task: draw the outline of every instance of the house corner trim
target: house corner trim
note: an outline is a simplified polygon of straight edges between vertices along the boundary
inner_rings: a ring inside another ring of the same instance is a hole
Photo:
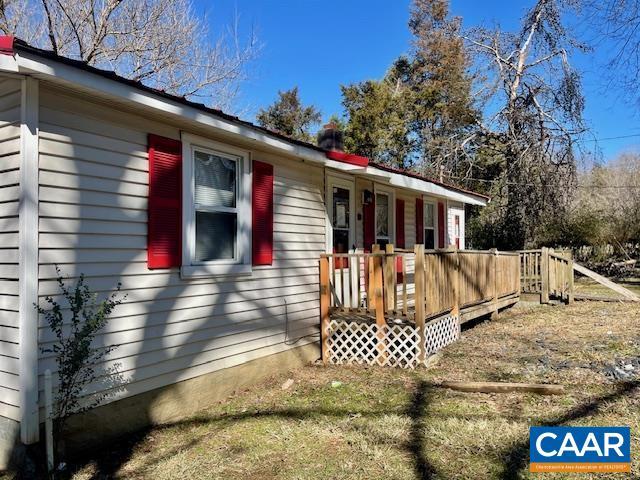
[[[34,306],[38,301],[38,183],[38,163],[39,87],[38,80],[25,76],[22,80],[21,105],[19,212],[19,301],[20,375],[20,431],[21,441],[27,445],[39,441],[38,380],[38,316]]]

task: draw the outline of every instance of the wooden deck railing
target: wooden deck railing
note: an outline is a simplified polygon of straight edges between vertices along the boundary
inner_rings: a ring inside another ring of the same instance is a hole
[[[497,314],[499,309],[517,302],[520,292],[519,253],[511,252],[455,250],[425,250],[423,245],[417,245],[414,250],[395,250],[392,245],[387,245],[384,252],[375,246],[370,254],[360,251],[344,254],[322,254],[320,260],[320,297],[324,358],[329,358],[325,351],[331,314],[362,316],[374,319],[383,332],[388,322],[401,321],[413,322],[423,336],[426,325],[433,319],[451,313],[463,322],[487,314]]]
[[[417,279],[420,269],[420,256],[416,257],[416,301],[424,300],[424,317],[429,318],[452,310],[463,311],[481,305],[487,313],[499,310],[498,302],[501,298],[511,295],[519,295],[520,285],[518,254],[510,252],[458,250],[426,250],[424,256],[425,287],[421,299]]]
[[[496,301],[501,297],[520,293],[519,254],[511,252],[456,250],[425,250],[422,245],[417,245],[414,251],[396,250],[389,244],[384,252],[375,247],[371,253],[359,251],[343,254],[323,254],[320,259],[321,285],[328,311],[375,313],[378,309],[383,314],[397,316],[427,319],[442,313],[483,303]],[[422,302],[417,306],[416,297]]]
[[[548,303],[552,297],[569,303],[573,302],[574,290],[574,268],[572,258],[557,253],[551,248],[544,247],[538,250],[523,250],[518,252],[520,256],[520,269],[522,293],[540,294],[542,303]]]

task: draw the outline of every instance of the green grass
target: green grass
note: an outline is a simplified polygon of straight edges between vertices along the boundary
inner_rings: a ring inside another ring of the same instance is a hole
[[[540,478],[540,474],[528,474],[528,426],[545,423],[575,425],[630,425],[635,446],[632,450],[634,475],[639,475],[640,394],[635,385],[616,383],[604,375],[602,368],[618,359],[640,356],[640,309],[635,305],[582,302],[569,307],[539,307],[507,311],[498,321],[486,322],[464,332],[461,340],[446,349],[434,368],[411,371],[378,368],[310,366],[276,376],[182,422],[154,429],[105,449],[98,455],[88,455],[75,465],[74,479],[104,478],[151,479],[156,480],[182,478],[215,479],[400,479],[431,478],[454,479]],[[453,392],[436,386],[442,380],[485,380],[559,383],[566,386],[568,394],[559,396],[540,396],[529,394],[490,394]],[[290,377],[295,384],[286,391],[280,387]],[[565,478],[558,474],[545,474],[544,478]]]

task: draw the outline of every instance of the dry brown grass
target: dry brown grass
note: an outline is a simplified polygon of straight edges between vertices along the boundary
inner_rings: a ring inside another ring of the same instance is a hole
[[[606,375],[607,366],[625,359],[640,357],[640,309],[636,305],[579,302],[572,306],[518,308],[504,313],[498,321],[482,323],[464,332],[460,341],[446,349],[440,361],[429,370],[406,371],[380,368],[311,366],[282,375],[240,393],[184,422],[152,430],[144,435],[111,447],[99,456],[89,456],[78,466],[74,479],[117,477],[155,480],[180,478],[267,479],[352,479],[375,478],[404,479],[427,478],[459,479],[530,478],[540,474],[528,474],[528,426],[546,423],[569,425],[630,425],[636,448],[632,448],[634,474],[638,477],[638,449],[640,426],[640,394],[634,383],[621,383]],[[561,396],[540,396],[529,394],[490,394],[453,392],[434,386],[441,380],[484,380],[566,384],[569,393]],[[287,378],[294,378],[295,384],[284,392],[280,387]],[[544,478],[563,478],[547,473]]]
[[[592,295],[613,298],[623,298],[622,295],[606,287],[587,277],[580,276],[575,279],[575,293],[577,294]],[[637,295],[640,295],[640,278],[627,278],[623,280],[618,280],[615,282],[624,287]]]

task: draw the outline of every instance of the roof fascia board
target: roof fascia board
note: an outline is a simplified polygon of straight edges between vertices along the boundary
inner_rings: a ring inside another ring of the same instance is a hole
[[[383,171],[387,176],[391,185],[402,188],[414,190],[423,194],[441,197],[474,205],[486,206],[488,201],[473,196],[451,190],[439,185],[423,180],[396,173]],[[379,177],[381,170],[371,167],[366,167],[364,174],[371,174]]]
[[[325,155],[321,152],[290,143],[257,131],[243,125],[239,125],[189,106],[178,103],[166,98],[160,98],[151,92],[147,92],[80,69],[26,52],[17,52],[15,56],[18,72],[44,78],[55,83],[66,83],[92,90],[149,108],[173,115],[179,118],[186,118],[201,125],[218,130],[224,133],[251,140],[285,152],[290,155],[324,165],[328,163]]]

